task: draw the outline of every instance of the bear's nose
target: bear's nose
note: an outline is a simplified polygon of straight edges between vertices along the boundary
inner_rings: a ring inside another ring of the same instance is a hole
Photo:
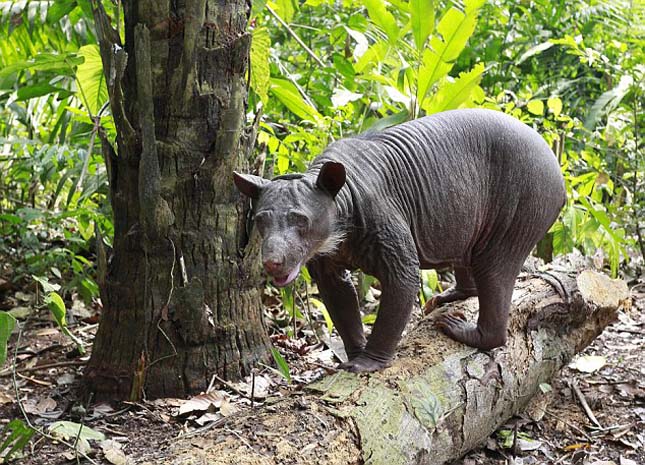
[[[266,271],[270,274],[275,274],[281,270],[283,263],[283,261],[279,261],[272,259],[270,259],[263,262],[263,265]]]

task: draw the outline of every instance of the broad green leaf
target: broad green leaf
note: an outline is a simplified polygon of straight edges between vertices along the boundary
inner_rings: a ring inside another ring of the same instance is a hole
[[[338,53],[334,53],[332,59],[335,67],[338,72],[346,78],[351,79],[355,78],[356,72],[351,62],[342,55]]]
[[[368,48],[366,52],[361,55],[354,67],[357,73],[361,73],[368,69],[368,67],[377,65],[379,63],[384,59],[387,54],[389,47],[388,43],[382,41],[378,41]]]
[[[83,63],[78,66],[76,73],[76,77],[79,88],[78,96],[92,115],[96,115],[105,102],[108,100],[108,93],[103,72],[103,67],[98,45],[94,44],[82,46],[79,50],[79,54],[85,59]]]
[[[453,82],[442,85],[434,95],[423,107],[427,114],[459,108],[459,106],[468,101],[474,89],[478,86],[485,68],[483,63],[478,63],[470,71],[460,73],[459,77]]]
[[[530,113],[541,116],[543,114],[544,110],[544,105],[542,101],[540,100],[530,100],[527,104],[527,108]]]
[[[3,459],[3,463],[8,463],[12,455],[18,451],[22,450],[27,444],[36,431],[28,426],[20,419],[12,419],[0,432],[0,441],[3,441],[0,445],[0,455]]]
[[[271,352],[280,373],[285,379],[289,384],[291,381],[291,376],[289,367],[286,361],[282,356],[279,351],[275,348],[271,348]]]
[[[556,117],[560,115],[562,108],[563,104],[561,99],[557,97],[552,97],[547,100],[547,106],[548,108]]]
[[[266,5],[267,1],[268,0],[252,0],[252,9],[250,17],[250,20],[254,18],[263,11]]]
[[[435,12],[434,0],[410,0],[411,25],[415,43],[418,52],[422,51],[427,40],[434,30]]]
[[[64,16],[70,13],[77,5],[76,0],[56,0],[53,4],[48,7],[46,19],[49,24],[53,23],[58,21]]]
[[[66,421],[59,421],[49,425],[49,430],[53,436],[68,440],[78,438],[86,440],[94,440],[101,441],[105,440],[105,435],[85,425],[82,425],[74,422]]]
[[[7,349],[8,341],[10,337],[15,326],[16,320],[12,315],[4,311],[0,311],[0,367],[3,366],[7,358]]]
[[[387,128],[404,122],[410,119],[410,112],[406,109],[398,113],[393,114],[383,118],[376,120],[367,130],[367,132],[376,132]]]
[[[474,31],[477,21],[477,14],[483,2],[482,0],[475,0],[466,3],[465,13],[454,7],[450,8],[439,21],[436,29],[442,37],[434,36],[430,41],[430,49],[424,50],[423,62],[418,74],[417,95],[417,100],[422,108],[427,94],[434,83],[445,77],[452,67],[452,63],[456,60]]]
[[[60,328],[63,328],[67,326],[66,319],[66,308],[63,300],[57,292],[50,292],[45,299],[45,302],[50,310]]]
[[[42,53],[37,55],[32,59],[16,62],[0,69],[0,79],[19,71],[27,70],[38,71],[55,70],[59,73],[73,75],[73,67],[83,63],[83,58],[74,53],[59,54],[51,53]]]
[[[393,44],[397,42],[399,35],[399,28],[394,17],[386,8],[384,0],[365,0],[364,3],[367,8],[369,16],[373,23],[383,30],[387,36],[389,41]]]
[[[48,83],[39,83],[37,84],[21,87],[18,89],[17,94],[18,100],[20,101],[43,96],[52,93],[65,93],[70,94],[70,92],[66,89],[54,86]]]
[[[363,324],[368,325],[373,325],[375,322],[378,314],[372,313],[365,315],[362,319]]]
[[[270,90],[272,94],[286,106],[289,110],[302,119],[315,121],[320,119],[322,117],[315,108],[305,102],[302,96],[294,84],[287,80],[275,78],[270,78]]]
[[[267,102],[267,93],[269,88],[270,72],[269,66],[270,38],[268,31],[264,26],[253,29],[250,56],[251,69],[250,84],[252,89],[260,98],[263,102]]]
[[[291,22],[295,13],[298,9],[298,5],[296,1],[292,0],[276,0],[272,3],[277,14],[287,23]]]

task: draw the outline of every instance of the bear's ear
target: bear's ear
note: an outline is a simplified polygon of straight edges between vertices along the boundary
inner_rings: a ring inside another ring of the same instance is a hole
[[[264,186],[270,182],[258,176],[247,174],[242,174],[235,172],[233,172],[234,183],[239,191],[243,194],[253,199],[258,199]]]
[[[338,162],[329,161],[329,162],[324,163],[320,170],[316,183],[317,187],[327,192],[334,198],[346,182],[346,173],[344,165]]]

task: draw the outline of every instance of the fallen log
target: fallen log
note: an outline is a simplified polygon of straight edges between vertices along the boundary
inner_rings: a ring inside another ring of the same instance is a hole
[[[540,384],[549,382],[571,358],[589,344],[616,317],[617,311],[629,301],[629,292],[625,283],[592,271],[584,271],[580,274],[559,272],[520,277],[515,287],[507,346],[484,353],[447,339],[433,328],[431,318],[424,318],[407,336],[392,367],[378,373],[363,375],[339,372],[307,387],[305,391],[271,403],[232,419],[222,427],[212,430],[201,437],[179,440],[170,447],[165,458],[154,462],[168,464],[363,464],[385,465],[414,464],[438,465],[456,459],[483,442],[498,427],[515,414],[525,409],[540,390]],[[473,319],[477,306],[476,298],[450,306]]]

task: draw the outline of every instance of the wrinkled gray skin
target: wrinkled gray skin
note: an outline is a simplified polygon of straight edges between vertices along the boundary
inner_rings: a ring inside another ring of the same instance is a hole
[[[485,350],[505,345],[509,309],[514,282],[526,257],[556,219],[565,201],[565,189],[558,162],[547,144],[533,129],[502,113],[486,110],[455,110],[415,120],[379,132],[333,142],[303,175],[290,175],[270,181],[255,176],[235,174],[235,183],[240,191],[255,200],[255,222],[263,239],[263,264],[277,285],[284,286],[296,278],[300,266],[306,263],[343,342],[350,361],[340,367],[356,372],[377,370],[389,365],[408,319],[419,288],[419,268],[455,267],[456,286],[433,299],[433,306],[478,295],[480,307],[477,325],[465,321],[462,315],[446,313],[439,317],[437,325],[452,339]],[[348,270],[359,269],[380,279],[382,290],[380,309],[369,340],[364,337],[357,296]]]

